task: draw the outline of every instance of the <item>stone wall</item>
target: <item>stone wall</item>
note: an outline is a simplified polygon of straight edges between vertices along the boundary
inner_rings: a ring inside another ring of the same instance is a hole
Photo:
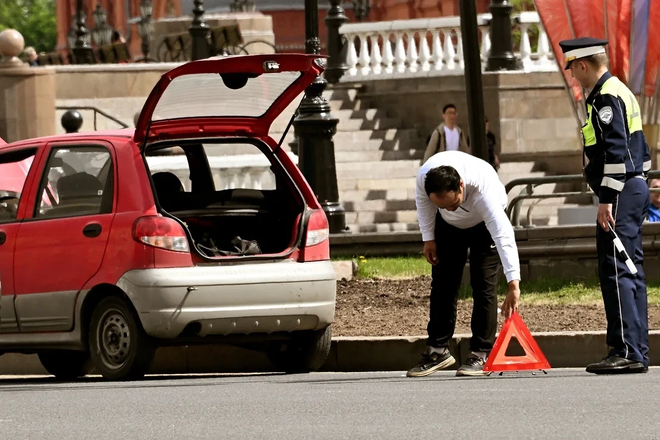
[[[495,134],[501,159],[508,161],[536,161],[541,169],[559,174],[579,172],[581,168],[580,156],[581,146],[577,121],[572,110],[570,101],[559,73],[484,73],[482,77],[484,92],[484,110],[490,121],[490,129]],[[442,120],[442,107],[448,103],[454,103],[458,110],[458,123],[465,131],[469,129],[464,76],[443,76],[375,80],[365,84],[366,91],[360,96],[373,106],[386,109],[389,115],[400,118],[406,127],[417,129],[424,140]]]

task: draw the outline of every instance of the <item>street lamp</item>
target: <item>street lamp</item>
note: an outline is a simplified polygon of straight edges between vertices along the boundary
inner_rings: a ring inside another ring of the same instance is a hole
[[[256,9],[256,3],[252,0],[234,0],[230,6],[230,10],[232,13],[241,12],[254,12]]]
[[[360,22],[367,18],[370,12],[370,0],[351,0],[352,5],[355,18]]]
[[[140,14],[141,18],[138,24],[138,33],[142,41],[141,47],[143,55],[142,61],[147,62],[150,60],[151,38],[153,31],[152,20],[153,6],[151,0],[141,0],[140,7]]]
[[[492,18],[490,25],[490,35],[491,47],[487,62],[486,70],[490,71],[507,70],[516,70],[518,67],[518,61],[513,52],[513,41],[511,29],[512,28],[510,15],[513,7],[508,0],[492,0],[490,7]]]
[[[86,17],[83,13],[83,4],[82,0],[76,0],[76,37],[73,49],[76,64],[91,64],[95,63],[94,54],[89,42],[89,34],[85,25]]]
[[[339,119],[331,115],[330,106],[323,93],[328,83],[323,77],[319,75],[306,91],[293,124],[298,141],[298,165],[317,197],[328,219],[331,233],[346,232],[345,209],[340,205],[338,189],[333,137],[335,133]],[[318,26],[318,5],[317,0],[305,0],[305,53],[320,55],[321,47]],[[320,63],[321,59],[315,61]]]
[[[198,60],[210,57],[210,44],[209,40],[210,36],[210,29],[204,18],[203,0],[194,0],[194,6],[193,13],[194,17],[189,31],[192,37],[192,60]]]
[[[110,44],[113,30],[112,27],[107,24],[107,14],[101,4],[97,4],[95,11],[93,13],[95,24],[95,26],[92,31],[92,38],[96,46],[104,46]]]

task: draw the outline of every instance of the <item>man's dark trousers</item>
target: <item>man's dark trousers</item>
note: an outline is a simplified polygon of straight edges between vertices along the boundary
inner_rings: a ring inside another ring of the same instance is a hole
[[[432,280],[430,300],[430,318],[427,329],[429,337],[426,344],[438,348],[447,347],[454,334],[457,312],[457,302],[464,269],[467,260],[468,248],[470,256],[470,279],[473,292],[473,310],[471,323],[472,337],[470,341],[470,350],[477,352],[490,352],[494,344],[497,326],[497,290],[501,263],[496,247],[484,223],[464,230],[447,224],[438,212],[436,216],[435,232],[438,262],[432,269]]]
[[[646,281],[643,268],[642,225],[649,209],[650,197],[647,181],[639,178],[629,178],[620,194],[612,205],[612,215],[615,220],[615,230],[626,250],[636,267],[638,272],[634,275],[628,270],[623,259],[616,254],[613,241],[608,232],[597,226],[597,245],[599,261],[599,274],[607,321],[607,333],[606,342],[611,349],[609,354],[640,362],[649,367],[648,348],[648,326]]]

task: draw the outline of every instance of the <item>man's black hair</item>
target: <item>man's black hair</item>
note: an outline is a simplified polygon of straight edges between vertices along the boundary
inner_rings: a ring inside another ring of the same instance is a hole
[[[456,106],[455,105],[450,103],[451,104],[446,104],[443,108],[442,113],[445,114],[448,109],[453,108],[455,110],[456,110]]]
[[[425,190],[428,196],[434,193],[459,192],[461,178],[456,169],[450,166],[439,166],[428,171],[426,175],[425,186]]]

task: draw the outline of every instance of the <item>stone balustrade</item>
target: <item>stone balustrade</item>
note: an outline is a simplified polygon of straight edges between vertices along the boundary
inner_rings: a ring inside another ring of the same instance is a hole
[[[208,156],[209,162],[217,191],[222,190],[239,188],[243,189],[272,190],[276,189],[276,179],[270,168],[271,164],[263,154],[240,154],[242,155]],[[162,172],[171,172],[179,178],[186,191],[191,191],[191,186],[189,166],[185,155],[173,155],[169,156],[153,156],[146,158],[151,173]],[[290,154],[292,160],[297,164],[297,156]]]
[[[343,25],[339,31],[347,43],[347,62],[349,69],[340,81],[347,82],[377,79],[392,79],[411,76],[416,77],[439,75],[463,75],[464,65],[460,16],[438,18],[366,23],[353,23]],[[520,31],[520,41],[517,45],[515,52],[521,62],[522,70],[527,72],[556,71],[557,69],[546,33],[536,12],[523,12],[512,17],[513,26],[512,31]],[[480,33],[481,60],[485,68],[490,48],[489,24],[492,14],[481,14],[477,17]],[[532,42],[536,43],[537,51],[532,51]]]

